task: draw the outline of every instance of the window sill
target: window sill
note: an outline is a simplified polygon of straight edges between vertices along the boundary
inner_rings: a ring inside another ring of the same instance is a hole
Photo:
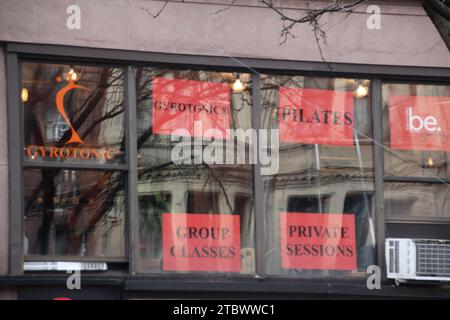
[[[383,282],[380,289],[369,290],[366,286],[366,281],[361,279],[357,280],[339,281],[302,280],[263,278],[245,277],[191,276],[168,275],[138,276],[132,276],[121,273],[96,274],[91,273],[85,275],[82,281],[85,289],[89,290],[89,286],[96,286],[109,287],[123,291],[123,296],[129,299],[138,298],[148,298],[171,299],[175,298],[204,299],[221,299],[225,298],[246,299],[296,299],[301,298],[305,299],[335,297],[348,298],[377,298],[381,299],[392,298],[426,298],[435,299],[450,298],[450,284],[436,283],[410,283],[396,286],[390,281]],[[0,285],[5,285],[22,287],[37,286],[65,286],[67,278],[66,274],[34,273],[20,276],[0,276]]]

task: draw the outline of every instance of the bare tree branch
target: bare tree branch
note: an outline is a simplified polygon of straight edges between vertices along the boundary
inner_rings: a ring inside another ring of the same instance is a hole
[[[230,4],[223,8],[218,10],[215,12],[214,13],[214,14],[218,14],[229,9],[235,4],[236,0],[232,0],[232,2]]]
[[[321,25],[320,20],[323,15],[336,12],[347,12],[350,14],[355,7],[366,1],[367,0],[359,0],[348,3],[341,0],[332,1],[334,3],[317,8],[311,8],[308,1],[306,1],[306,8],[303,15],[299,17],[288,16],[273,4],[272,0],[262,0],[262,3],[279,15],[283,23],[283,27],[280,33],[282,40],[280,44],[284,44],[288,39],[290,37],[295,38],[295,36],[292,32],[292,29],[299,24],[309,24],[312,28],[321,59],[327,64],[328,68],[332,69],[331,65],[326,60],[323,53],[321,42],[326,44],[326,34]]]
[[[160,16],[160,15],[164,10],[169,2],[169,0],[166,0],[163,5],[156,14],[154,14],[149,10],[151,9],[140,7],[139,7],[140,9],[145,11],[149,14],[154,18],[156,18]]]
[[[280,35],[282,39],[281,44],[285,43],[289,37],[296,38],[296,36],[292,33],[292,29],[298,24],[308,23],[312,28],[321,59],[332,69],[330,64],[326,60],[323,54],[321,43],[326,44],[326,35],[319,21],[323,15],[336,12],[348,12],[347,18],[353,9],[367,0],[355,0],[350,2],[343,0],[335,0],[326,5],[320,7],[310,8],[309,1],[306,1],[306,10],[302,10],[305,12],[302,16],[296,18],[287,15],[273,4],[272,0],[262,0],[260,2],[278,14],[283,22],[283,26]],[[439,31],[447,46],[450,50],[450,0],[422,0],[422,4]],[[140,7],[140,9],[145,11],[155,18],[159,17],[166,7],[170,0],[166,0],[158,12],[154,14],[147,8]],[[218,14],[227,10],[235,5],[236,0],[233,0],[223,8],[216,11],[215,14]]]

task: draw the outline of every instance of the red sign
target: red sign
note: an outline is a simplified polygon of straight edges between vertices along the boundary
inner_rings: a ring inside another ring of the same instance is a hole
[[[321,144],[345,146],[349,146],[353,145],[353,96],[351,92],[315,89],[290,88],[280,87],[279,92],[279,113],[280,141],[285,142],[308,144]]]
[[[163,271],[204,271],[227,272],[240,272],[241,267],[240,246],[240,215],[210,214],[179,214],[163,213]]]
[[[168,79],[157,77],[153,80],[153,100],[152,105],[153,115],[152,119],[153,133],[171,135],[204,137],[227,138],[230,125],[230,88],[227,84],[188,80]],[[201,126],[201,128],[194,128],[195,122]],[[177,129],[184,129],[175,133],[173,132]]]
[[[353,270],[357,268],[356,257],[355,224],[353,214],[292,213],[280,212],[281,239],[281,266],[285,269],[305,269],[328,270]]]
[[[450,97],[436,96],[389,96],[390,131],[391,149],[408,150],[450,151]]]

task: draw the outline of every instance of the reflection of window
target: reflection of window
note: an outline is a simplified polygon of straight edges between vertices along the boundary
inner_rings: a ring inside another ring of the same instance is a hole
[[[346,195],[343,212],[349,214],[354,214],[355,218],[356,232],[356,240],[358,251],[358,266],[364,270],[375,261],[375,243],[376,243],[374,231],[374,221],[372,217],[372,193],[366,192],[358,193],[360,192],[354,192]]]
[[[151,112],[148,111],[151,110],[151,105],[147,104],[143,104],[142,107],[137,110],[137,122],[138,120],[137,127],[141,129],[139,130],[139,134],[142,134],[149,131],[151,127],[151,120],[152,122]]]
[[[218,198],[219,194],[214,192],[205,192],[189,191],[187,195],[187,213],[215,213],[219,212],[218,203]]]
[[[438,184],[434,183],[430,184],[421,183],[403,182],[393,183],[395,182],[387,182],[384,187],[385,195],[385,209],[388,215],[393,218],[398,217],[409,217],[413,220],[415,217],[424,218],[450,218],[450,187],[444,184]]]
[[[289,197],[288,201],[287,212],[297,212],[314,213],[323,212],[325,208],[325,205],[327,197],[316,195],[318,196],[295,196]]]
[[[158,193],[147,195],[140,195],[139,198],[140,225],[141,243],[141,254],[143,258],[156,259],[160,259],[161,255],[162,237],[161,239],[162,224],[161,215],[164,213],[171,212],[171,206],[172,196],[170,192],[158,192]],[[157,264],[159,264],[158,260]]]
[[[56,109],[50,109],[48,110],[47,110],[46,133],[46,139],[49,141],[56,142],[60,140],[63,136],[65,132],[69,129],[69,125],[64,121],[62,117],[58,114]]]
[[[252,214],[252,199],[251,195],[245,194],[236,194],[234,202],[234,214],[241,216],[241,243],[243,248],[253,248],[254,244],[254,232],[253,228],[254,218]]]
[[[237,214],[241,215],[249,211],[251,204],[251,197],[248,195],[239,194],[235,196],[235,198],[234,213]]]

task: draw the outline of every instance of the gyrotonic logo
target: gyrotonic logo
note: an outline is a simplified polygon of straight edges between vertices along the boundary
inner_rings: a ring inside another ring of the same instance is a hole
[[[72,69],[63,75],[68,82],[66,86],[59,90],[56,95],[56,108],[63,119],[69,127],[70,133],[70,138],[66,141],[64,146],[34,145],[30,145],[26,146],[26,157],[32,160],[40,158],[43,159],[57,159],[64,160],[72,158],[72,159],[85,160],[93,159],[106,160],[112,160],[115,154],[115,150],[108,147],[109,146],[94,147],[86,145],[73,125],[65,110],[64,101],[66,94],[72,90],[78,89],[89,90],[88,88],[74,83],[79,80],[79,75]]]

